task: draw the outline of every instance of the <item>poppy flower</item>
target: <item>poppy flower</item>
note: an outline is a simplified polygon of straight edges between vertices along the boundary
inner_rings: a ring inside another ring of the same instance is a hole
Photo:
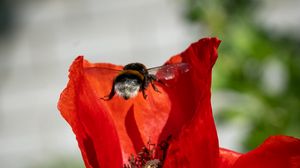
[[[181,168],[210,167],[247,167],[247,165],[267,165],[279,162],[275,166],[291,163],[295,165],[299,163],[300,144],[299,140],[289,137],[280,136],[269,139],[259,148],[246,154],[241,154],[225,149],[219,149],[218,139],[211,108],[211,82],[212,68],[218,56],[217,49],[221,41],[216,38],[204,38],[192,44],[183,52],[169,59],[165,64],[174,64],[184,62],[189,65],[189,71],[184,73],[177,73],[173,79],[164,81],[165,85],[157,83],[159,92],[154,91],[150,86],[146,91],[147,99],[140,93],[135,97],[127,100],[115,95],[112,100],[107,101],[100,99],[109,93],[116,73],[111,69],[121,70],[122,66],[105,63],[90,63],[81,56],[75,59],[69,70],[69,82],[60,97],[58,108],[63,116],[73,129],[86,167],[91,168],[108,167],[112,168],[129,167],[177,167]],[[269,158],[276,159],[274,163]]]

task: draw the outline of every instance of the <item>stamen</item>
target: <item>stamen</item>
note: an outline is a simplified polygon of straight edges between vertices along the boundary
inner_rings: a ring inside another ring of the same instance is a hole
[[[160,168],[162,166],[160,160],[156,159],[152,160],[147,161],[144,167],[145,168]]]
[[[171,139],[171,135],[169,135],[166,140],[164,140],[160,143],[158,145],[154,144],[151,143],[150,140],[148,141],[147,146],[142,147],[141,151],[136,155],[138,156],[131,155],[131,156],[128,160],[129,164],[125,164],[124,163],[123,168],[162,168],[164,161],[166,157],[167,151],[169,146],[169,142]]]

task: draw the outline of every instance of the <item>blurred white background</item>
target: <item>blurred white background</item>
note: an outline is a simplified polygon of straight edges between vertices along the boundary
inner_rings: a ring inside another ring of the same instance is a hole
[[[83,166],[75,138],[69,126],[60,115],[56,107],[59,95],[66,85],[69,66],[76,56],[81,55],[93,62],[109,62],[117,64],[125,64],[131,62],[142,62],[149,66],[157,66],[163,64],[169,57],[182,51],[191,43],[206,35],[196,33],[201,32],[184,20],[182,12],[183,6],[182,1],[172,0],[90,0],[86,1],[82,0],[26,0],[22,1],[7,1],[0,2],[2,12],[7,12],[3,15],[4,19],[0,36],[0,147],[0,167],[7,168],[48,167],[68,167],[70,161]],[[260,19],[265,19],[267,25],[278,27],[278,31],[288,28],[299,28],[299,22],[290,22],[290,20],[300,19],[300,15],[296,8],[300,5],[299,1],[288,0],[284,3],[280,1],[267,1],[265,11],[261,12]],[[219,134],[221,146],[237,150],[239,146],[235,144],[242,133],[235,128],[229,126],[228,128],[219,128]],[[214,107],[218,109],[218,100],[221,104],[222,99],[215,97]],[[295,17],[291,19],[291,11]]]
[[[77,55],[84,55],[86,59],[95,62],[111,62],[117,64],[124,64],[135,61],[144,63],[149,66],[157,66],[163,64],[169,57],[182,51],[192,42],[199,38],[192,31],[191,27],[184,23],[178,2],[169,0],[152,0],[142,1],[136,0],[120,1],[98,0],[90,1],[46,0],[41,1],[29,0],[16,3],[8,2],[6,4],[12,15],[13,21],[5,35],[1,36],[0,65],[0,104],[0,167],[14,168],[29,167],[44,167],[52,162],[62,160],[82,159],[74,136],[69,126],[60,115],[56,107],[60,92],[66,85],[69,65]],[[64,167],[62,163],[59,167]]]

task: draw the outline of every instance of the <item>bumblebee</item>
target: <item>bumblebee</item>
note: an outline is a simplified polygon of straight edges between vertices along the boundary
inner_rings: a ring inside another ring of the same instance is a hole
[[[161,83],[161,84],[165,85],[162,80],[169,80],[175,77],[178,72],[185,72],[189,71],[189,67],[187,63],[181,63],[165,65],[157,67],[147,69],[146,66],[140,63],[131,63],[124,66],[123,70],[120,71],[113,81],[112,87],[110,93],[106,96],[101,99],[106,100],[111,100],[114,96],[116,94],[122,97],[127,100],[136,96],[141,91],[145,100],[147,97],[146,90],[150,84],[156,92],[161,92],[157,88],[155,82]]]

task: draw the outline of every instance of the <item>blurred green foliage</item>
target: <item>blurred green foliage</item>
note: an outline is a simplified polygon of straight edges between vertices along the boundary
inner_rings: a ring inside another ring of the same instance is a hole
[[[300,138],[300,40],[287,32],[279,34],[266,29],[257,21],[256,16],[257,12],[260,8],[262,1],[254,0],[187,0],[186,17],[194,23],[198,23],[203,33],[219,37],[223,41],[219,49],[219,57],[218,62],[214,68],[213,88],[215,92],[226,90],[234,93],[238,98],[247,97],[247,102],[242,105],[233,103],[229,106],[224,107],[216,116],[217,122],[229,122],[237,118],[249,123],[250,129],[242,143],[245,151],[252,149],[259,145],[270,135],[282,134]]]

